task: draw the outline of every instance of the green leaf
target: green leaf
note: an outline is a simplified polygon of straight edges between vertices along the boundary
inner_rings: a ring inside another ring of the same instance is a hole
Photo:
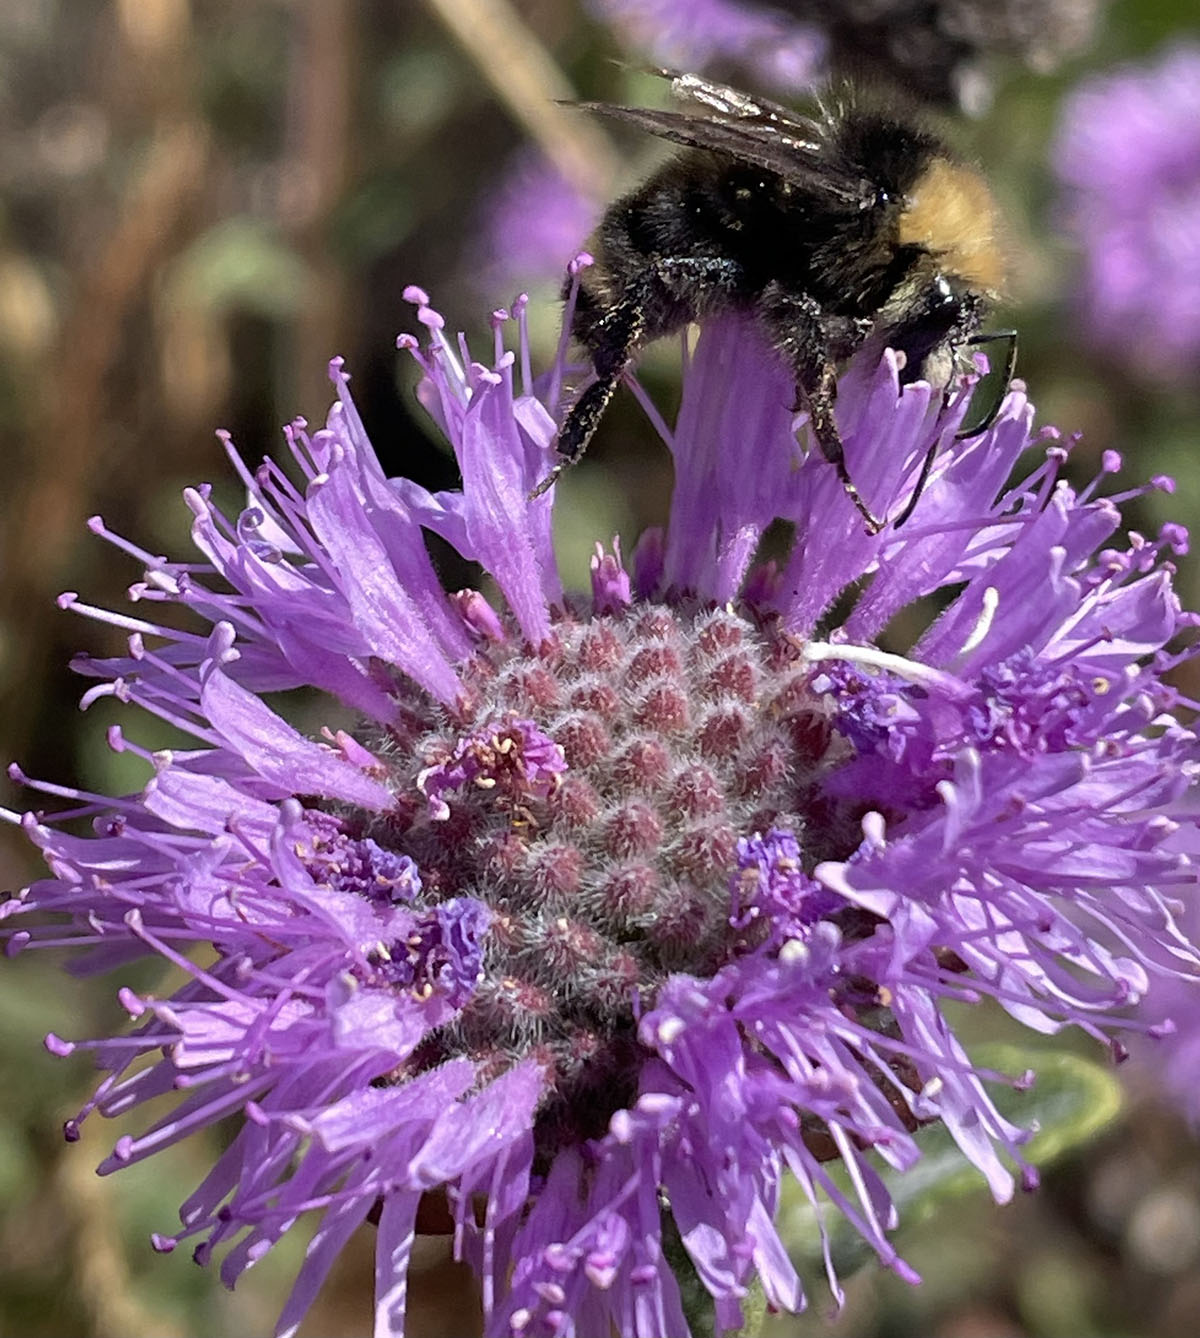
[[[680,1236],[674,1219],[669,1212],[662,1212],[663,1253],[679,1285],[682,1308],[693,1338],[714,1338],[717,1331],[713,1298],[700,1279]],[[721,1330],[723,1338],[759,1338],[767,1313],[766,1298],[757,1276],[748,1285],[746,1294],[741,1300],[743,1322],[737,1330]]]
[[[1022,1151],[1029,1162],[1041,1170],[1094,1137],[1119,1116],[1123,1091],[1110,1068],[1068,1052],[1045,1050],[1031,1056],[1028,1049],[1005,1043],[972,1047],[972,1058],[977,1066],[1014,1074],[1034,1066],[1038,1077],[1032,1089],[1023,1093],[1004,1086],[991,1089],[996,1105],[1007,1118],[1024,1127],[1039,1129]],[[986,1190],[981,1175],[965,1159],[945,1127],[937,1123],[915,1134],[923,1156],[915,1166],[901,1174],[886,1168],[881,1174],[905,1227],[930,1221],[949,1200]],[[790,1176],[784,1183],[779,1219],[780,1232],[800,1266],[815,1269],[820,1266],[821,1248],[816,1213]],[[875,1256],[873,1251],[835,1210],[827,1206],[825,1216],[835,1266],[840,1274],[849,1274]],[[850,1183],[841,1166],[829,1166],[830,1175],[844,1192],[851,1193]]]

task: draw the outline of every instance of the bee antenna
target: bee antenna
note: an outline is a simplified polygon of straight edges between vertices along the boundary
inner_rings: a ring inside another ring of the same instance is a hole
[[[893,522],[893,527],[897,529],[904,525],[911,516],[925,488],[941,439],[935,439],[928,448],[923,461],[917,481],[912,492],[901,513]]]
[[[955,441],[976,437],[987,431],[998,417],[1005,394],[1011,382],[1017,356],[1017,333],[1014,329],[973,335],[963,342],[970,347],[1003,340],[1008,344],[1002,380],[1003,388],[980,424],[955,434]],[[892,523],[897,530],[906,523],[911,516],[927,484],[940,442],[936,439],[927,450],[914,488],[900,514]]]
[[[1008,344],[1001,384],[1002,388],[982,421],[978,424],[955,433],[955,440],[962,440],[978,436],[987,431],[996,420],[1002,407],[1004,398],[1011,384],[1016,363],[1018,344],[1018,336],[1016,330],[1004,330],[972,335],[965,342],[969,347],[1003,340]]]

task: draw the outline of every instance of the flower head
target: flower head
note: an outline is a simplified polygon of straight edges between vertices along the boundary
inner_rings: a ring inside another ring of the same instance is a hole
[[[1044,72],[1087,43],[1095,24],[1101,0],[880,0],[635,0],[590,0],[594,8],[626,34],[629,43],[649,50],[660,62],[698,69],[732,61],[749,69],[758,79],[792,91],[813,85],[831,70],[861,77],[866,73],[900,87],[909,95],[979,113],[991,98],[991,65],[996,57],[1017,58],[1030,69]]]
[[[787,6],[724,0],[588,0],[596,16],[612,24],[633,48],[649,52],[657,62],[675,68],[700,70],[732,59],[750,68],[759,79],[787,91],[810,87],[821,75],[826,43],[818,27],[785,13]]]
[[[336,362],[337,399],[323,430],[288,429],[292,474],[270,459],[252,472],[226,441],[249,505],[228,518],[204,488],[187,494],[203,564],[170,562],[124,544],[146,568],[134,598],[190,609],[201,631],[87,609],[131,632],[127,657],[78,663],[96,687],[181,725],[196,746],[152,756],[145,790],[116,800],[43,786],[76,802],[68,813],[23,816],[52,873],[8,905],[14,947],[62,941],[62,926],[24,925],[27,912],[61,912],[96,970],[144,953],[175,963],[189,979],[169,1000],[122,991],[133,1031],[88,1045],[108,1072],[84,1113],[125,1111],[172,1088],[187,1092],[174,1114],[117,1146],[101,1170],[115,1170],[232,1113],[243,1123],[160,1249],[190,1238],[202,1262],[220,1246],[230,1284],[306,1210],[324,1215],[279,1328],[292,1334],[340,1246],[368,1215],[377,1216],[377,1333],[402,1333],[407,1259],[422,1198],[444,1194],[492,1335],[686,1334],[690,1322],[662,1242],[665,1211],[712,1300],[718,1330],[734,1328],[755,1275],[772,1307],[798,1310],[805,1296],[773,1224],[783,1170],[844,1214],[888,1266],[915,1281],[887,1238],[894,1216],[878,1169],[912,1167],[921,1123],[943,1121],[1000,1200],[1011,1194],[1025,1132],[1002,1118],[941,1006],[988,997],[1042,1033],[1073,1024],[1108,1038],[1158,978],[1195,974],[1197,954],[1175,926],[1178,898],[1195,896],[1195,868],[1169,841],[1200,751],[1162,677],[1190,620],[1173,597],[1169,556],[1187,541],[1178,527],[1117,544],[1118,506],[1057,478],[1064,451],[1055,432],[1031,437],[1032,410],[1017,387],[987,433],[956,443],[968,395],[946,403],[921,381],[900,388],[895,358],[850,367],[837,406],[851,477],[877,515],[902,511],[932,441],[944,448],[906,526],[868,535],[832,467],[797,438],[786,375],[743,323],[713,322],[693,350],[671,447],[677,477],[667,532],[644,535],[626,569],[619,546],[597,552],[590,595],[563,594],[550,543],[551,498],[526,499],[548,465],[565,366],[532,381],[521,305],[494,318],[495,354],[476,363],[416,288],[409,290],[426,340],[401,339],[424,373],[419,396],[456,449],[463,488],[438,495],[382,474]],[[441,590],[421,536],[428,529],[487,570],[499,596]],[[303,735],[265,697],[315,687],[356,725]],[[795,528],[790,550],[774,565],[756,559],[766,529],[781,518]],[[889,637],[899,613],[926,625],[913,642]],[[1025,449],[1034,459],[1021,483],[1004,484]],[[850,1191],[828,1174],[834,1157],[850,1168]]]
[[[1066,101],[1054,153],[1067,222],[1084,254],[1082,302],[1088,336],[1152,377],[1192,376],[1200,366],[1200,249],[1195,222],[1200,211],[1200,47],[1184,45],[1173,49],[1153,68],[1129,68],[1084,82]]]
[[[601,213],[604,201],[586,196],[538,150],[525,147],[506,165],[498,183],[483,201],[477,233],[469,247],[472,271],[476,271],[478,255],[491,257],[485,275],[475,275],[478,286],[488,283],[487,292],[510,291],[516,286],[560,282],[564,263],[583,244]]]

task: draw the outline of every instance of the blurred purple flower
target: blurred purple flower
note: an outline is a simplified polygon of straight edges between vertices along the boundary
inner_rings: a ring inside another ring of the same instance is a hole
[[[1190,981],[1166,981],[1157,1008],[1171,1024],[1159,1047],[1145,1057],[1138,1070],[1154,1085],[1165,1090],[1195,1128],[1200,1128],[1200,1003]],[[1193,927],[1198,923],[1195,915],[1188,917]]]
[[[1196,1129],[1200,1129],[1200,993],[1191,979],[1170,977],[1161,982],[1152,997],[1146,1015],[1161,1021],[1163,1035],[1158,1044],[1139,1050],[1127,1073],[1130,1081],[1160,1097],[1164,1091]],[[1185,799],[1185,813],[1177,815],[1179,827],[1168,846],[1200,864],[1200,829],[1197,825],[1197,794],[1194,789]],[[1194,942],[1200,942],[1200,901],[1188,900],[1179,918],[1180,928]]]
[[[1155,67],[1128,68],[1084,82],[1066,101],[1054,151],[1056,169],[1062,185],[1065,221],[1083,252],[1082,323],[1086,336],[1151,376],[1195,378],[1200,371],[1200,46],[1176,46]]]
[[[1066,55],[1086,45],[1102,5],[1101,0],[590,0],[591,8],[619,31],[628,45],[667,65],[699,70],[737,66],[758,82],[792,92],[812,87],[831,73],[857,79],[888,80],[908,96],[953,105],[977,114],[990,104],[996,58],[1016,59],[1038,73],[1053,69]]]
[[[478,231],[469,248],[470,263],[478,288],[488,292],[511,292],[523,286],[549,282],[559,285],[566,263],[577,253],[595,224],[606,201],[585,198],[539,150],[526,147],[507,165],[492,193],[483,200]],[[480,257],[484,260],[483,273],[479,272]]]
[[[664,66],[697,71],[732,61],[744,67],[765,84],[787,92],[811,87],[823,76],[826,41],[819,29],[782,11],[787,7],[742,0],[587,0],[597,17],[613,25],[632,49],[646,53]]]
[[[902,1172],[918,1161],[917,1125],[941,1120],[1000,1201],[1011,1195],[1025,1132],[1001,1117],[941,1005],[990,997],[1035,1031],[1154,1029],[1132,1012],[1155,977],[1193,975],[1198,963],[1174,916],[1197,882],[1168,814],[1195,777],[1200,750],[1162,678],[1187,627],[1172,590],[1169,555],[1186,544],[1180,528],[1106,548],[1121,524],[1117,505],[1057,478],[1064,451],[1015,386],[987,434],[955,443],[968,394],[947,405],[922,382],[900,388],[893,356],[845,374],[837,405],[851,475],[876,514],[899,511],[933,440],[943,449],[908,524],[868,536],[830,464],[797,442],[786,375],[741,322],[711,323],[688,360],[682,406],[667,439],[677,474],[668,530],[645,535],[630,561],[598,550],[591,597],[563,595],[551,545],[551,498],[526,499],[549,465],[565,364],[532,381],[523,316],[496,313],[491,364],[476,363],[414,288],[426,342],[402,338],[424,373],[418,394],[457,452],[463,490],[438,494],[383,476],[336,361],[337,400],[322,430],[288,429],[292,476],[270,459],[252,473],[227,441],[250,504],[227,518],[204,487],[186,493],[202,562],[167,562],[96,528],[146,567],[134,598],[190,610],[206,632],[69,605],[130,631],[129,656],[78,663],[96,687],[179,725],[195,746],[144,756],[154,773],[142,793],[116,799],[35,783],[71,807],[20,818],[52,870],[8,905],[14,947],[76,943],[90,972],[157,955],[189,977],[170,999],[120,991],[135,1029],[110,1040],[47,1042],[56,1054],[86,1047],[108,1073],[81,1115],[123,1113],[174,1090],[181,1101],[140,1137],[122,1137],[100,1171],[119,1169],[230,1115],[241,1127],[158,1248],[194,1238],[201,1262],[220,1246],[229,1285],[308,1210],[322,1218],[277,1331],[293,1334],[340,1249],[367,1216],[378,1217],[376,1334],[403,1332],[408,1257],[423,1198],[442,1195],[479,1282],[488,1335],[685,1336],[690,1324],[662,1234],[666,1210],[726,1332],[756,1274],[771,1307],[796,1311],[806,1298],[773,1223],[785,1167],[810,1198],[827,1197],[894,1271],[916,1280],[887,1239],[896,1217],[876,1163]],[[422,539],[429,529],[488,572],[503,601],[440,589]],[[355,727],[306,737],[267,703],[289,688],[318,688]],[[778,517],[796,532],[781,565],[755,565],[760,538]],[[906,652],[892,632],[900,612],[926,629]],[[1004,481],[1030,446],[1030,472],[1012,488]],[[843,1189],[827,1167],[838,1156],[850,1171]]]

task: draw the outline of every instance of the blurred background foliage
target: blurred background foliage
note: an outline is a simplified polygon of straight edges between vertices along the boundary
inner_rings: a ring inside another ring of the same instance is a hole
[[[299,413],[319,422],[328,404],[327,359],[345,355],[363,416],[387,468],[438,488],[454,483],[452,459],[423,422],[393,338],[413,322],[402,289],[419,282],[453,326],[484,336],[487,314],[532,279],[534,331],[549,349],[558,319],[554,275],[575,246],[522,274],[495,211],[506,208],[535,232],[548,206],[527,171],[533,143],[580,192],[583,219],[648,162],[657,146],[614,138],[553,99],[647,97],[637,58],[576,0],[6,0],[0,3],[0,424],[5,476],[0,492],[0,752],[32,774],[113,793],[141,783],[129,759],[102,746],[120,710],[104,703],[82,716],[68,660],[77,648],[113,654],[124,633],[59,612],[53,598],[67,588],[99,606],[121,608],[138,565],[86,531],[91,514],[153,552],[185,553],[189,524],[180,489],[206,479],[238,509],[214,428],[227,427],[252,461],[279,442],[279,425]],[[1089,1077],[1039,1193],[999,1211],[979,1186],[924,1196],[897,1241],[927,1282],[915,1291],[869,1267],[849,1281],[847,1309],[836,1319],[819,1284],[810,1316],[770,1322],[773,1336],[830,1333],[866,1338],[1110,1335],[1181,1338],[1200,1332],[1200,1152],[1180,1117],[1155,1095],[1151,1066],[1123,1067],[1121,1088]],[[0,969],[0,1334],[179,1335],[269,1332],[302,1241],[291,1242],[231,1295],[185,1255],[153,1256],[146,1236],[175,1223],[177,1205],[212,1161],[211,1143],[189,1144],[103,1183],[92,1172],[121,1129],[87,1124],[82,1146],[65,1147],[59,1128],[90,1090],[87,1059],[52,1060],[39,1044],[44,1031],[101,1036],[121,1024],[114,983],[72,979],[31,953]],[[1062,235],[1047,154],[1062,97],[1083,77],[1197,34],[1196,0],[1113,0],[1091,47],[1049,76],[1010,73],[984,116],[956,119],[953,136],[986,167],[1012,220],[1013,302],[1000,318],[1021,330],[1021,370],[1044,421],[1084,436],[1071,468],[1090,478],[1104,449],[1123,450],[1132,478],[1174,474],[1178,492],[1141,499],[1133,517],[1146,530],[1197,513],[1198,382],[1153,383],[1087,349],[1070,294],[1075,259]],[[621,530],[628,539],[664,514],[671,473],[629,397],[620,397],[586,462],[561,485],[560,538],[580,577],[592,539]],[[411,1331],[420,1338],[468,1331],[463,1289],[434,1240],[422,1243]],[[371,1241],[365,1231],[304,1326],[308,1336],[367,1332]],[[4,828],[0,884],[15,888],[38,873],[30,848]],[[674,353],[645,359],[645,382],[669,404]],[[171,737],[150,721],[123,722],[142,743],[166,747]],[[1200,605],[1197,567],[1185,560],[1179,579],[1186,602]],[[811,1247],[811,1227],[796,1209],[796,1250]],[[980,1037],[996,1035],[995,1017],[975,1021]],[[24,806],[14,785],[3,802]]]

